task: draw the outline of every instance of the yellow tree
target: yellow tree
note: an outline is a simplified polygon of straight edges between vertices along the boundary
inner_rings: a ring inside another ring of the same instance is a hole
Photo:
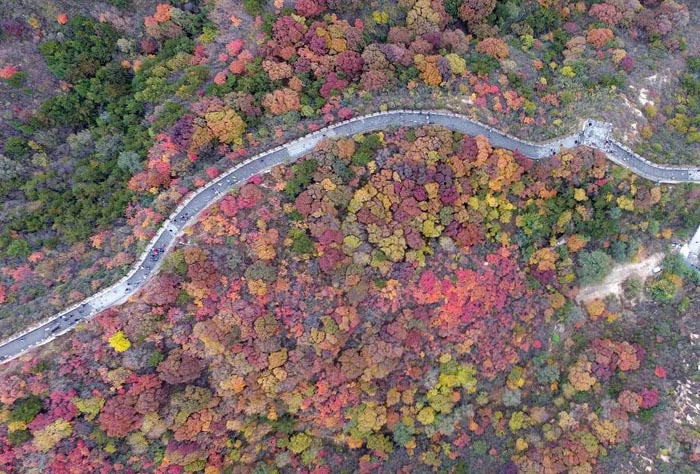
[[[430,0],[417,0],[407,14],[406,19],[406,25],[417,35],[439,30],[441,17],[432,7]]]
[[[242,118],[236,113],[231,108],[218,98],[207,98],[193,105],[192,109],[197,115],[193,121],[193,126],[192,135],[190,141],[190,152],[196,152],[210,144],[213,140],[217,140],[222,143],[240,146],[243,142],[242,137],[245,131],[246,125]]]
[[[450,66],[451,71],[454,75],[459,76],[463,74],[466,70],[466,60],[457,54],[453,53],[450,53],[445,56],[445,58],[448,62]]]
[[[443,80],[440,72],[437,66],[437,59],[441,56],[425,56],[421,54],[417,54],[414,59],[417,68],[420,72],[420,77],[427,85],[434,86],[439,86]]]
[[[125,337],[124,333],[120,330],[113,335],[109,339],[109,344],[115,351],[120,352],[124,352],[130,348],[131,344],[129,339]]]
[[[223,143],[228,144],[242,145],[242,136],[245,129],[245,123],[239,115],[229,108],[211,112],[205,114],[205,118],[207,126],[210,130],[213,137]]]
[[[591,370],[592,366],[591,362],[586,359],[585,356],[581,356],[577,362],[569,369],[568,380],[577,391],[589,391],[597,381],[596,378],[591,375]]]
[[[72,427],[69,422],[61,418],[59,418],[42,429],[35,432],[33,442],[36,448],[44,452],[50,450],[59,441],[71,435],[72,431]]]

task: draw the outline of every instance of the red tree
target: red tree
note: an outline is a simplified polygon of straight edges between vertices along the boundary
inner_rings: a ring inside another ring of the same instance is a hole
[[[169,353],[167,358],[159,364],[157,369],[159,373],[159,377],[167,383],[172,384],[187,383],[197,379],[200,375],[204,367],[204,361],[189,354],[180,349],[175,349]]]
[[[324,12],[326,9],[326,0],[296,0],[295,8],[300,15],[309,18],[317,16]]]
[[[132,394],[126,394],[122,395],[117,395],[107,400],[101,411],[98,419],[100,427],[109,437],[122,437],[138,428],[141,421],[141,417],[135,409],[136,396]]]

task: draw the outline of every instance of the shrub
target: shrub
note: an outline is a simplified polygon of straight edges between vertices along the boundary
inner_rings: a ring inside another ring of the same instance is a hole
[[[7,438],[10,444],[14,446],[18,446],[22,444],[31,439],[31,433],[27,430],[17,430],[8,433]]]
[[[17,177],[21,174],[22,168],[19,163],[4,156],[5,155],[0,154],[0,181],[9,181]]]
[[[293,239],[292,248],[293,251],[298,254],[308,254],[312,253],[314,248],[312,240],[310,239],[305,231],[294,230],[290,233],[291,238]]]
[[[261,15],[267,2],[266,0],[243,0],[243,6],[245,10],[249,15],[254,16]]]
[[[499,66],[498,60],[491,56],[484,54],[476,53],[472,53],[468,62],[468,67],[474,72],[478,74],[486,75],[497,69]]]
[[[683,258],[678,253],[671,253],[665,257],[663,264],[663,268],[666,272],[681,276],[683,279],[687,279],[696,284],[700,283],[700,272],[687,264]]]
[[[124,9],[131,6],[131,0],[105,0],[106,2],[107,3],[118,8],[123,9]]]
[[[414,428],[407,425],[399,421],[394,427],[392,432],[394,441],[397,445],[404,446],[411,440],[415,432]]]
[[[27,144],[27,140],[25,138],[17,136],[12,136],[7,138],[4,150],[7,155],[12,158],[17,158],[22,157],[29,153],[30,150]]]
[[[117,161],[117,166],[131,175],[136,174],[144,168],[141,158],[137,152],[131,151],[124,151],[119,154]]]
[[[539,8],[527,18],[526,22],[532,29],[536,37],[539,36],[550,31],[557,29],[561,24],[561,18],[557,11],[549,8]]]
[[[299,194],[311,183],[313,175],[318,167],[318,161],[311,159],[305,160],[298,164],[293,166],[294,176],[292,179],[288,180],[285,186],[285,192],[290,199],[294,199]]]
[[[675,296],[676,292],[676,288],[674,284],[669,279],[665,278],[661,278],[661,279],[651,284],[649,288],[649,292],[653,300],[663,303],[667,303],[673,300]]]
[[[502,400],[503,398],[503,404],[507,407],[514,407],[520,405],[521,401],[521,390],[519,389],[509,390],[511,389],[505,389],[503,395]]]
[[[642,287],[642,283],[639,279],[635,278],[628,278],[623,284],[623,290],[625,298],[630,300],[636,298],[640,294]]]
[[[28,256],[30,252],[30,248],[28,243],[24,240],[20,239],[14,239],[7,248],[6,252],[8,256],[13,257],[24,257]]]
[[[560,376],[560,372],[558,368],[554,365],[547,365],[537,370],[535,374],[538,382],[543,385],[548,385],[558,380]]]
[[[13,87],[17,88],[23,85],[27,77],[27,73],[24,71],[19,71],[10,77],[6,79],[4,79],[7,84]]]

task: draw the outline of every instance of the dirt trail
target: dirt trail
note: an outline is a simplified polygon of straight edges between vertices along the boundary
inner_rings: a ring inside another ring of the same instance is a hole
[[[643,281],[652,274],[653,268],[659,265],[664,256],[663,253],[656,253],[637,263],[631,263],[618,266],[614,268],[611,272],[601,283],[581,288],[576,298],[577,302],[586,302],[597,298],[601,299],[610,294],[621,295],[623,282],[631,277],[635,277]]]

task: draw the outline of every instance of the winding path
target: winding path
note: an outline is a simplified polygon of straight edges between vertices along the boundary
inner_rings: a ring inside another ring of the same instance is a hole
[[[203,187],[189,194],[162,225],[125,277],[114,284],[0,344],[0,364],[12,360],[35,346],[42,345],[69,331],[79,323],[98,313],[123,302],[145,285],[148,279],[155,273],[166,254],[186,227],[205,209],[224,197],[231,186],[244,183],[250,178],[280,164],[290,163],[314,149],[317,143],[325,138],[341,137],[399,126],[439,125],[464,134],[486,136],[493,146],[517,151],[537,161],[558,153],[562,149],[585,145],[604,151],[610,160],[645,178],[661,183],[700,182],[700,168],[663,166],[651,162],[610,138],[611,127],[607,124],[590,120],[585,121],[580,132],[539,144],[525,141],[459,114],[443,110],[395,110],[365,115],[332,125],[252,157],[226,171]],[[153,259],[153,249],[161,249],[157,261]]]

